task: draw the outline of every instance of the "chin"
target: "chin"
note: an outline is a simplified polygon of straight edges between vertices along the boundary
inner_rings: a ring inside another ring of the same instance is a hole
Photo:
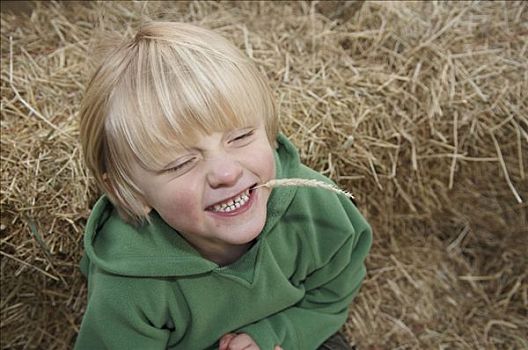
[[[234,231],[239,231],[233,236],[232,234],[235,232],[231,232],[230,235],[232,236],[234,244],[240,244],[240,245],[249,243],[253,241],[258,238],[264,228],[265,220],[263,222],[246,228],[242,227]]]

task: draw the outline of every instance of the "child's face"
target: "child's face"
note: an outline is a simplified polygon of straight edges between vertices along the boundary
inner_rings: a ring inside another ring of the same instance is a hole
[[[263,228],[266,220],[266,207],[270,192],[264,189],[250,190],[255,184],[261,184],[275,177],[275,168],[273,150],[269,142],[263,124],[256,127],[243,128],[224,132],[217,132],[204,136],[188,149],[170,156],[171,161],[159,172],[145,170],[136,164],[133,168],[133,177],[145,196],[147,209],[155,209],[168,224],[178,231],[206,257],[211,252],[217,255],[229,254],[255,239]]]

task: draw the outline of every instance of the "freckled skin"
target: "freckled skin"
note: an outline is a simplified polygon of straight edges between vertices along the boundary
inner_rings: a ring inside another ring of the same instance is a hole
[[[248,206],[244,212],[234,215],[222,215],[211,210],[211,206],[240,193],[256,183],[263,183],[275,177],[273,149],[268,140],[264,126],[260,124],[249,137],[240,137],[241,132],[234,131],[218,132],[204,136],[193,145],[193,165],[182,173],[174,172],[154,172],[141,168],[137,163],[133,167],[133,177],[145,196],[146,204],[150,209],[155,209],[167,223],[176,230],[205,257],[218,263],[225,264],[233,261],[245,252],[263,229],[266,219],[266,205],[271,190],[261,189],[252,192]],[[170,158],[177,159],[182,155],[176,154]]]

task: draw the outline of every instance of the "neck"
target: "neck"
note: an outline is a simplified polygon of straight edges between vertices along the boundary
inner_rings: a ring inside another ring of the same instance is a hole
[[[254,241],[239,245],[227,244],[224,242],[214,242],[200,240],[193,236],[189,236],[182,232],[180,232],[181,236],[204,258],[213,262],[221,266],[225,266],[233,263],[248,251],[254,243]]]
[[[208,251],[204,249],[199,249],[202,256],[207,259],[216,263],[221,266],[226,266],[231,264],[236,261],[250,249],[254,242],[250,242],[242,245],[231,246],[227,249],[212,249]]]

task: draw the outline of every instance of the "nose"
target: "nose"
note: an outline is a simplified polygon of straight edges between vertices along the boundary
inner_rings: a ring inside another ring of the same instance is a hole
[[[242,175],[242,168],[238,162],[238,161],[227,155],[223,155],[208,160],[209,165],[208,170],[207,176],[207,180],[212,188],[227,187],[235,185]]]

